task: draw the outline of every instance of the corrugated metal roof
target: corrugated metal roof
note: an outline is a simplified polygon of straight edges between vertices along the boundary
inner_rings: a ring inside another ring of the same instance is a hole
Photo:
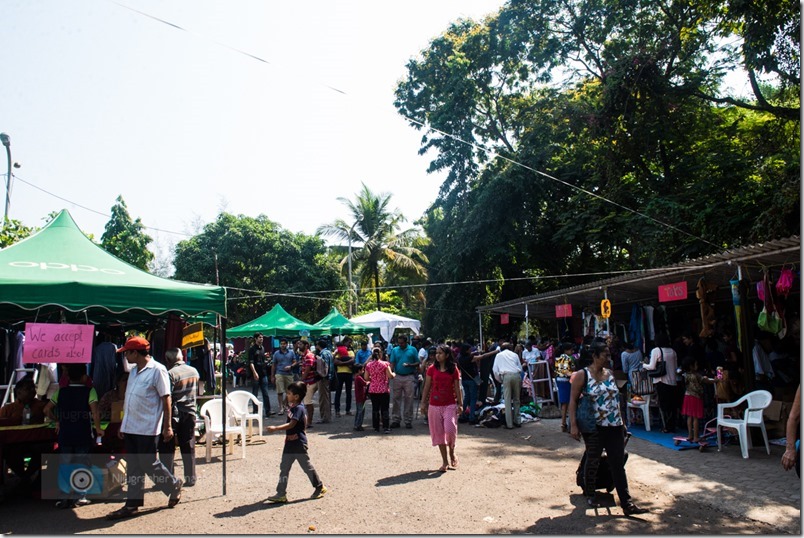
[[[591,307],[597,312],[605,291],[611,303],[614,314],[630,309],[634,303],[652,304],[658,302],[657,286],[686,280],[688,287],[688,301],[696,301],[695,292],[697,281],[702,277],[706,277],[707,281],[719,283],[720,289],[729,289],[729,280],[736,278],[739,266],[743,278],[751,282],[762,280],[763,268],[780,268],[785,265],[800,266],[801,244],[799,235],[733,249],[665,267],[638,271],[588,283],[559,289],[477,308],[478,313],[505,313],[524,318],[526,304],[530,318],[551,319],[555,317],[555,305],[566,303]],[[798,278],[795,290],[799,289]]]

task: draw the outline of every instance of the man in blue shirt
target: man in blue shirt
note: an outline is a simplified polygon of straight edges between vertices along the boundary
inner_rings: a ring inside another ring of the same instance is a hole
[[[407,336],[399,336],[397,340],[398,346],[392,348],[389,355],[389,359],[392,371],[396,374],[392,387],[393,404],[391,428],[399,428],[404,417],[405,428],[412,429],[414,388],[416,383],[419,364],[418,351],[409,345]]]
[[[371,357],[371,352],[368,348],[368,342],[364,339],[360,344],[360,350],[358,350],[355,356],[355,368],[359,365],[365,365]]]
[[[280,338],[280,348],[274,352],[271,373],[271,381],[276,387],[277,398],[279,406],[279,415],[283,416],[286,409],[284,396],[290,384],[294,382],[293,370],[300,362],[295,352],[288,347],[288,342],[287,338]]]

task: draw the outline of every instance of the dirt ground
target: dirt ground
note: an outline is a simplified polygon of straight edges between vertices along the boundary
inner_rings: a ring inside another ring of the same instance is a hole
[[[190,533],[237,534],[371,533],[376,534],[476,534],[481,533],[548,534],[800,534],[800,516],[770,518],[771,523],[745,517],[742,507],[725,505],[718,496],[686,498],[660,486],[638,481],[634,476],[645,476],[653,462],[639,452],[652,452],[645,441],[632,438],[628,448],[632,456],[628,463],[632,496],[639,504],[652,509],[650,514],[627,518],[610,495],[608,507],[587,510],[580,490],[575,484],[575,472],[583,446],[559,430],[558,420],[541,420],[513,430],[477,428],[461,424],[457,449],[460,469],[440,474],[438,449],[431,446],[427,427],[419,416],[412,430],[395,430],[390,434],[352,431],[352,416],[343,416],[328,424],[317,424],[309,433],[311,459],[330,492],[323,499],[309,500],[312,488],[298,466],[291,471],[287,505],[271,505],[264,500],[275,491],[283,437],[278,433],[249,439],[246,458],[242,460],[239,444],[227,458],[227,494],[222,496],[221,447],[215,446],[211,463],[204,462],[204,445],[198,446],[198,484],[185,489],[181,503],[174,509],[165,509],[167,498],[155,490],[146,491],[145,507],[137,518],[113,522],[103,518],[121,502],[97,502],[72,510],[57,510],[50,501],[8,498],[0,506],[0,532],[20,534],[70,534],[75,533],[158,534]],[[682,471],[695,478],[694,458],[690,468]],[[270,418],[268,424],[284,422],[278,417]],[[758,505],[760,512],[774,507]]]

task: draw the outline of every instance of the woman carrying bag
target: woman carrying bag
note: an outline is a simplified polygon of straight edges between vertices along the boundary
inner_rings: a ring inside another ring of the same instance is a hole
[[[595,341],[587,348],[582,349],[581,356],[591,354],[591,364],[572,377],[569,410],[571,425],[571,436],[579,442],[582,434],[586,448],[586,463],[583,470],[584,478],[584,493],[588,507],[596,508],[601,506],[593,488],[597,481],[597,473],[603,449],[606,451],[614,483],[623,513],[627,516],[645,513],[649,511],[638,506],[631,500],[624,465],[625,429],[620,411],[619,391],[612,373],[607,367],[610,360],[610,352],[605,342]],[[579,399],[586,400],[579,404]]]
[[[679,407],[678,403],[676,370],[678,364],[677,355],[670,345],[669,337],[664,333],[658,333],[656,337],[656,348],[652,349],[649,363],[644,365],[644,370],[648,371],[653,381],[659,401],[659,407],[662,413],[664,421],[664,428],[661,432],[675,434]],[[655,376],[663,370],[663,375]],[[659,371],[652,374],[651,371]]]

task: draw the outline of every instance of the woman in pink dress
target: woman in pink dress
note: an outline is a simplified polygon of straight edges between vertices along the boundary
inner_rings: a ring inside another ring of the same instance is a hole
[[[462,391],[460,374],[453,357],[452,351],[448,346],[440,345],[436,351],[436,362],[426,371],[426,379],[421,401],[421,413],[427,416],[433,446],[438,446],[442,457],[442,465],[438,470],[444,472],[458,467],[458,460],[455,454],[455,447],[457,436],[458,417],[461,413]]]

